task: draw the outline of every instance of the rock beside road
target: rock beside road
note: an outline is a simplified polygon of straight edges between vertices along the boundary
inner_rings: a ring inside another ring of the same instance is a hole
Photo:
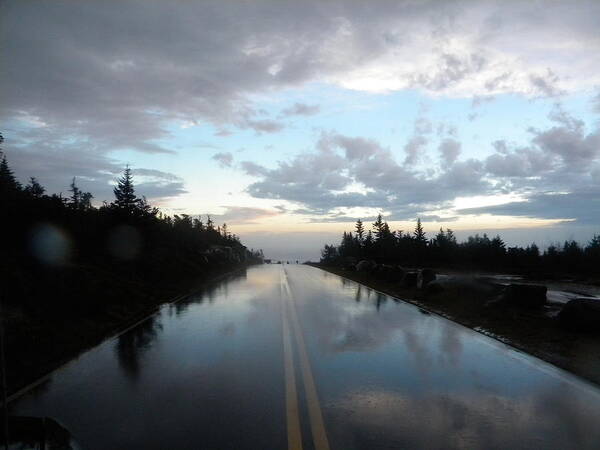
[[[558,315],[559,323],[564,327],[574,331],[596,332],[600,332],[600,301],[596,300],[579,298],[568,301]]]
[[[418,273],[416,272],[405,272],[401,283],[404,288],[413,288],[417,286],[418,278]]]
[[[542,285],[524,284],[511,284],[506,287],[502,300],[511,305],[520,307],[531,308],[538,308],[543,306],[546,304],[547,298],[546,300],[547,287]]]
[[[441,275],[434,280],[429,282],[425,287],[425,291],[426,295],[433,295],[442,293],[446,293],[451,296],[475,299],[482,303],[490,299],[499,293],[499,288],[497,285],[475,277],[469,276],[449,276]]]
[[[434,270],[425,268],[419,271],[418,276],[418,287],[420,288],[424,288],[431,282],[435,280],[436,280],[436,274]]]
[[[379,279],[389,281],[397,281],[402,280],[405,272],[401,267],[395,265],[379,264],[374,267],[372,272],[373,276]]]
[[[376,264],[372,261],[366,260],[360,260],[356,266],[356,271],[361,272],[370,272]]]

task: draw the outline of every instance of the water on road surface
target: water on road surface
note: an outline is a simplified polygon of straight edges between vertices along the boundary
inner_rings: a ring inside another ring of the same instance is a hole
[[[345,279],[309,266],[285,265],[257,266],[177,303],[163,307],[160,312],[129,331],[85,353],[53,374],[51,378],[11,403],[11,415],[51,417],[67,429],[81,448],[98,449],[333,449],[448,448],[481,449],[600,448],[600,390],[560,370],[459,325]]]

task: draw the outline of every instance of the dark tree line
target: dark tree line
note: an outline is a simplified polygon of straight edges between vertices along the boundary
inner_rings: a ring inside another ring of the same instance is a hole
[[[92,306],[141,296],[135,290],[201,277],[217,267],[233,266],[238,263],[259,261],[262,253],[248,251],[237,236],[229,231],[226,224],[217,227],[209,216],[205,219],[182,214],[171,217],[163,214],[136,193],[131,169],[127,167],[114,189],[114,200],[99,207],[92,205],[93,195],[80,189],[74,177],[70,183],[68,196],[46,194],[44,188],[34,177],[24,186],[17,180],[4,154],[0,152],[0,209],[2,213],[2,254],[0,261],[3,294],[6,302],[34,308],[46,309],[44,303],[50,302],[55,306],[63,304],[71,309],[87,309]]]
[[[322,250],[321,263],[343,265],[355,260],[370,259],[382,263],[393,263],[414,266],[441,266],[541,273],[546,275],[571,273],[600,274],[600,235],[595,235],[585,247],[573,240],[566,241],[562,244],[553,244],[543,251],[534,243],[526,247],[508,247],[499,235],[491,238],[486,234],[469,236],[466,241],[458,242],[452,229],[440,230],[433,237],[429,238],[423,228],[419,218],[413,232],[392,231],[380,213],[369,231],[360,219],[356,223],[354,232],[344,232],[339,245],[326,245]]]

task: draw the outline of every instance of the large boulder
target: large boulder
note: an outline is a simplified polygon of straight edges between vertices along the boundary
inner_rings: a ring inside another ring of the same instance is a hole
[[[392,265],[384,264],[378,264],[373,270],[373,274],[376,278],[387,281],[402,280],[403,271],[399,271],[397,267]]]
[[[418,272],[405,272],[401,283],[403,288],[412,288],[417,287],[418,276]]]
[[[495,284],[487,282],[478,278],[470,276],[451,276],[440,274],[435,279],[426,284],[424,291],[427,296],[435,296],[442,294],[449,298],[459,298],[463,300],[472,300],[480,303],[484,303],[493,299],[502,292],[504,288]]]
[[[559,322],[564,327],[575,331],[600,332],[600,300],[577,298],[566,303],[558,315]]]
[[[399,265],[395,265],[394,267],[393,265],[393,281],[401,281],[403,278],[406,272],[404,268]]]
[[[365,260],[361,260],[356,266],[356,270],[360,272],[371,272],[376,265],[373,261]]]
[[[417,286],[420,288],[425,288],[428,284],[436,279],[436,272],[431,269],[421,269],[418,273],[418,279]]]
[[[342,261],[342,269],[348,271],[355,271],[358,260],[354,257],[344,257]]]
[[[547,290],[546,286],[529,284],[509,284],[505,289],[503,299],[506,303],[516,306],[530,308],[535,308],[544,306],[546,303],[546,296]]]

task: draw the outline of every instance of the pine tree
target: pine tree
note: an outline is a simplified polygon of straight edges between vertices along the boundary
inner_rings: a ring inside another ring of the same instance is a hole
[[[204,225],[200,215],[199,217],[194,219],[193,222],[193,227],[197,230],[201,232],[204,231]]]
[[[79,188],[77,187],[76,183],[76,179],[77,178],[73,177],[69,190],[71,192],[70,203],[69,203],[71,208],[75,209],[79,209],[80,208],[81,198],[81,194],[82,194]]]
[[[76,184],[76,178],[74,177],[70,186],[69,190],[71,194],[68,204],[70,208],[78,210],[87,210],[92,208],[91,202],[93,195],[89,192],[85,192],[80,189]]]
[[[363,245],[364,252],[365,256],[372,256],[373,249],[374,245],[374,239],[371,230],[369,230],[366,235]]]
[[[424,231],[419,217],[417,221],[413,235],[415,242],[420,246],[425,246],[427,243],[426,233]]]
[[[447,228],[446,231],[446,239],[451,246],[456,246],[457,244],[456,238],[452,229]]]
[[[135,191],[133,183],[133,178],[130,167],[126,166],[123,176],[118,180],[117,185],[113,190],[115,197],[115,201],[111,204],[115,207],[126,212],[131,213],[137,209],[140,205],[140,199],[135,195]]]
[[[92,208],[91,199],[92,201],[93,195],[89,192],[81,192],[80,199],[80,208],[84,210],[88,210]]]
[[[21,187],[20,183],[16,179],[13,173],[8,164],[6,157],[0,147],[0,195],[4,194],[13,193],[17,191],[20,191]],[[4,138],[0,132],[0,144],[4,143]]]
[[[30,180],[29,184],[24,188],[24,191],[32,197],[37,198],[39,198],[43,196],[45,191],[45,188],[39,183],[35,177],[31,177]]]
[[[358,242],[362,244],[364,240],[365,235],[364,234],[364,229],[363,222],[359,219],[358,219],[355,226],[356,234],[356,235]]]
[[[381,212],[377,217],[376,221],[373,224],[374,233],[376,242],[378,242],[382,239],[384,232],[385,223],[383,220]]]

